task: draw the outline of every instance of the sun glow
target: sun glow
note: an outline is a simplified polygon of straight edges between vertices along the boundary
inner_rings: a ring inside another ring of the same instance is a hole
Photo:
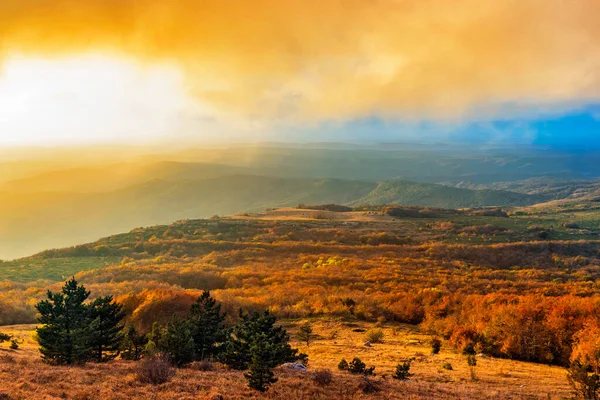
[[[32,58],[15,56],[6,60],[0,68],[0,145],[23,145],[68,144],[123,141],[155,140],[173,134],[188,122],[190,115],[209,112],[188,95],[182,75],[178,69],[167,65],[144,66],[127,59],[96,55],[80,55],[63,58]]]

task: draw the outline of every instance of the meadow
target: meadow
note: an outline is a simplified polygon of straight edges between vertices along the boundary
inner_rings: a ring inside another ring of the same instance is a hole
[[[564,399],[570,397],[571,391],[567,383],[565,370],[559,367],[479,356],[474,380],[464,356],[445,343],[439,354],[431,355],[430,336],[411,325],[390,323],[378,324],[385,334],[383,342],[364,347],[365,331],[377,324],[362,322],[346,322],[336,319],[283,320],[282,322],[291,334],[293,345],[309,355],[309,370],[305,372],[276,368],[277,381],[265,395],[249,391],[241,373],[229,370],[216,362],[209,371],[199,369],[195,364],[179,370],[171,382],[156,386],[139,383],[136,378],[135,361],[116,360],[109,363],[70,367],[49,366],[41,362],[35,341],[32,337],[34,325],[4,326],[3,330],[24,340],[20,350],[9,350],[6,345],[0,345],[0,381],[4,383],[0,394],[16,400],[37,398],[104,399],[245,399],[249,398],[362,399],[465,399]],[[380,392],[366,394],[362,392],[360,385],[363,378],[337,369],[337,365],[342,358],[349,360],[357,356],[368,365],[376,366],[376,376],[370,379],[378,385]],[[395,365],[403,359],[413,359],[410,372],[414,374],[408,381],[398,381],[391,378]],[[296,339],[297,326],[308,320],[314,328],[314,337],[308,346]],[[328,369],[334,374],[331,384],[321,386],[313,381],[314,372],[323,369]]]

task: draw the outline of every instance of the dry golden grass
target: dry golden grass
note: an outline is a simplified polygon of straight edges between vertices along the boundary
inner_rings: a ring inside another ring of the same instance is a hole
[[[0,397],[14,400],[45,399],[111,400],[117,399],[220,399],[248,399],[253,398],[278,399],[441,399],[566,399],[571,394],[562,368],[513,361],[478,357],[477,380],[472,382],[464,357],[444,345],[439,355],[430,355],[429,337],[410,325],[382,325],[385,335],[383,343],[364,346],[364,333],[353,330],[367,330],[372,324],[324,320],[313,322],[315,338],[309,346],[295,342],[294,327],[301,321],[285,321],[295,345],[310,357],[309,372],[305,373],[278,369],[276,375],[280,379],[266,394],[260,395],[248,389],[242,373],[228,370],[218,365],[214,371],[201,371],[192,368],[180,369],[171,382],[156,386],[140,383],[136,378],[136,363],[118,360],[107,364],[91,364],[75,367],[59,367],[46,365],[41,361],[31,334],[34,327],[30,325],[3,327],[1,331],[18,335],[26,341],[18,351],[9,350],[7,344],[0,346]],[[366,395],[359,388],[361,378],[337,370],[337,364],[343,357],[349,361],[357,355],[368,365],[375,365],[377,376],[371,379],[381,387],[380,393]],[[390,375],[399,360],[416,357],[412,364],[413,378],[405,383],[393,380]],[[322,368],[331,369],[334,378],[330,385],[322,387],[313,382],[312,372]],[[444,362],[452,363],[453,371],[441,369]]]
[[[319,211],[311,209],[300,209],[289,207],[281,207],[283,208],[270,209],[257,213],[236,215],[229,217],[224,217],[224,219],[264,220],[272,221],[283,220],[291,221],[298,220],[298,221],[315,220],[315,216]],[[322,211],[323,219],[328,220],[355,222],[394,222],[394,218],[390,216],[375,212],[360,211],[344,212]]]

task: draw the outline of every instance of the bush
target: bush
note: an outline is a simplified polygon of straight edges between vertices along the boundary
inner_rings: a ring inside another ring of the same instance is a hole
[[[365,363],[361,361],[358,357],[356,357],[349,363],[348,367],[348,371],[353,374],[362,374],[367,376],[370,375],[375,375],[374,372],[375,368],[374,366],[367,368]]]
[[[353,374],[360,374],[364,372],[367,365],[358,358],[356,357],[349,363],[348,367],[348,371]]]
[[[342,359],[338,365],[338,369],[343,371],[347,371],[349,369],[349,365],[347,361],[344,359]]]
[[[410,370],[410,361],[405,361],[407,362],[399,363],[396,367],[395,373],[391,376],[395,379],[402,380],[407,380],[413,375],[409,372]]]
[[[589,371],[590,370],[589,366],[578,362],[573,362],[568,369],[567,379],[573,390],[576,398],[589,399],[598,400],[598,391],[600,388],[600,377],[595,373],[590,374]]]
[[[368,394],[372,393],[379,392],[381,389],[377,383],[373,381],[371,381],[365,374],[358,385],[358,389],[362,391],[363,393]]]
[[[384,333],[382,329],[380,328],[372,328],[366,332],[365,337],[370,343],[380,343],[382,342],[384,337]]]
[[[205,361],[196,361],[198,362],[193,362],[190,367],[195,370],[205,372],[209,371],[213,371],[215,370],[214,366],[211,362]]]
[[[442,366],[443,369],[449,370],[453,370],[453,367],[451,363],[447,362],[445,362]]]
[[[312,215],[312,218],[316,220],[325,220],[329,218],[327,212],[323,211],[318,211]]]
[[[332,381],[332,374],[329,370],[325,369],[321,369],[316,371],[313,377],[313,380],[317,385],[322,386],[328,386]]]
[[[431,341],[432,354],[437,354],[440,352],[442,344],[441,340],[437,338],[433,338]]]
[[[162,352],[149,358],[146,358],[139,362],[137,369],[137,378],[139,382],[156,385],[168,382],[175,376],[175,370],[168,356]]]

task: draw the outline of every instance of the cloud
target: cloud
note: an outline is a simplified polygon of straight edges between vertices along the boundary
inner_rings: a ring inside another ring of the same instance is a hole
[[[0,4],[0,54],[20,53],[37,56],[61,56],[93,51],[134,57],[143,62],[174,63],[185,72],[188,88],[195,96],[220,108],[252,118],[307,121],[344,120],[375,115],[385,118],[420,119],[465,119],[490,118],[548,107],[558,111],[580,106],[600,100],[600,3],[596,0],[370,0],[3,0]]]

